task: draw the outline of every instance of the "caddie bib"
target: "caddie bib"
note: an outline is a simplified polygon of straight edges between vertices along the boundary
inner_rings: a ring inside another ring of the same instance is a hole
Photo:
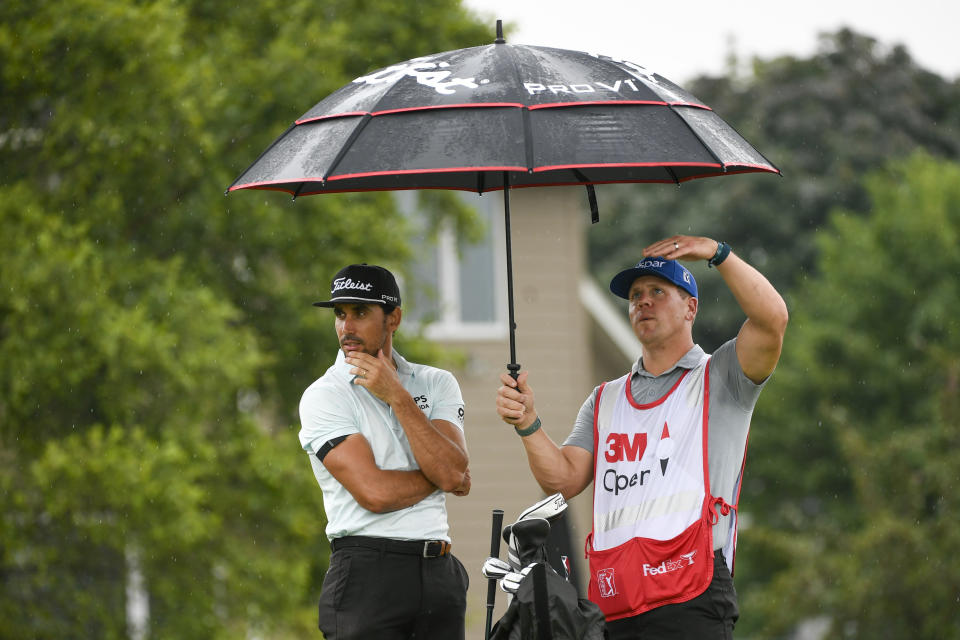
[[[710,495],[708,455],[709,356],[705,356],[697,366],[684,372],[675,385],[660,399],[642,406],[632,399],[630,373],[600,387],[595,405],[594,428],[594,528],[585,545],[590,569],[589,598],[602,609],[608,621],[633,616],[662,605],[690,600],[705,591],[713,576],[712,516],[714,500]]]

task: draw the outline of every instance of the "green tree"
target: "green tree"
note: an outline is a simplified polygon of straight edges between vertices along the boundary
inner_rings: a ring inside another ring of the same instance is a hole
[[[331,361],[337,347],[331,326],[309,310],[335,270],[350,261],[382,261],[404,272],[411,253],[406,238],[417,233],[386,194],[287,199],[277,194],[239,193],[224,199],[224,189],[286,125],[335,88],[374,68],[430,52],[490,42],[492,32],[455,3],[427,0],[416,7],[385,0],[227,2],[223,0],[70,1],[0,2],[0,320],[0,637],[127,637],[127,583],[142,574],[151,637],[296,637],[315,632],[315,599],[326,564],[321,498],[296,442],[298,395]],[[424,199],[426,209],[469,226],[469,214],[442,195]],[[404,344],[422,353],[424,346],[409,335]]]
[[[954,559],[960,552],[960,535],[955,525],[960,503],[955,489],[960,478],[960,313],[960,166],[919,153],[863,180],[871,205],[868,216],[838,208],[816,237],[819,275],[805,279],[796,293],[791,322],[780,366],[756,413],[742,501],[753,523],[741,546],[738,585],[753,619],[744,624],[762,637],[784,636],[801,621],[819,618],[830,624],[829,637],[870,638],[960,638],[960,569]]]
[[[786,56],[770,60],[754,59],[751,74],[696,79],[686,87],[714,110],[783,171],[784,177],[756,174],[693,181],[679,185],[621,185],[599,189],[601,220],[589,235],[591,271],[602,281],[639,259],[638,251],[651,240],[676,233],[707,235],[730,242],[737,252],[757,267],[784,293],[817,267],[813,234],[823,226],[831,209],[838,207],[863,214],[871,203],[860,177],[867,171],[882,168],[887,161],[923,148],[937,157],[960,159],[960,78],[949,81],[918,66],[902,46],[887,47],[867,36],[843,30],[821,36],[818,51],[808,59]],[[743,316],[714,273],[704,274],[704,291],[721,293],[707,300],[709,312],[697,319],[697,339],[711,349],[736,333]]]

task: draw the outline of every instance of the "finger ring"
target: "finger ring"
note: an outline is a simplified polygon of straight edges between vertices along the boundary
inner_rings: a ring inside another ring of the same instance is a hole
[[[674,246],[675,250],[678,249],[679,249],[679,243],[676,241],[674,241]]]

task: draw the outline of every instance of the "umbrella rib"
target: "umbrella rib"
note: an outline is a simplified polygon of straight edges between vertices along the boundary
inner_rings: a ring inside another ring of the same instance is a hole
[[[301,181],[292,195],[292,200],[295,201],[297,197],[301,194],[307,183],[306,181]]]
[[[670,105],[669,108],[670,110],[696,138],[701,144],[717,162],[721,166],[722,173],[726,173],[727,169],[726,165],[697,132],[690,125],[685,118],[681,116],[674,106]]]
[[[534,157],[533,140],[530,134],[530,112],[528,106],[525,105],[521,107],[521,118],[524,140],[526,166],[528,174],[533,172],[534,162]],[[505,48],[505,52],[510,60],[512,70],[518,86],[523,86],[523,80],[520,75],[514,51],[509,46]]]
[[[337,154],[331,163],[326,172],[322,175],[321,180],[325,183],[328,178],[339,164],[350,148],[353,143],[372,118],[371,114],[367,113],[362,116],[360,121],[347,139],[338,151]]]
[[[288,134],[292,130],[297,126],[295,122],[289,126],[285,132],[278,137],[239,175],[227,189],[225,195],[234,188],[234,187],[247,172],[254,166]]]
[[[720,165],[722,169],[722,173],[727,173],[727,164],[722,161],[704,141],[703,139],[677,111],[673,105],[668,106],[701,143],[707,150],[717,161]],[[758,155],[766,161],[768,165],[774,169],[777,174],[782,176],[780,169],[766,158],[761,152],[747,143]],[[727,127],[745,140],[741,134],[731,125],[724,121]]]
[[[746,140],[738,130],[727,122],[723,121],[726,126],[744,140],[750,148],[766,162],[769,166],[773,168],[778,175],[783,176],[782,171],[763,154],[757,149],[751,145]],[[725,174],[727,170],[725,166],[721,161]],[[758,166],[756,165],[745,165],[741,164],[740,166]],[[686,124],[686,119],[681,118]],[[670,108],[674,108],[672,104]]]
[[[533,173],[534,152],[533,147],[533,140],[530,134],[530,111],[525,105],[522,109],[522,125],[524,134],[525,150],[525,159],[528,173]]]

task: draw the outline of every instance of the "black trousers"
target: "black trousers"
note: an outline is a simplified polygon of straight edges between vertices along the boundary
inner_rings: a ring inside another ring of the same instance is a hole
[[[363,547],[347,547],[334,550],[324,581],[319,603],[319,627],[327,640],[404,640],[439,639],[464,640],[466,594],[470,578],[458,559],[451,554],[426,558],[420,555]]]
[[[714,575],[706,591],[688,602],[665,605],[633,617],[606,622],[609,640],[732,640],[735,623],[739,616],[737,597],[732,578],[720,551],[716,551],[714,557]]]

